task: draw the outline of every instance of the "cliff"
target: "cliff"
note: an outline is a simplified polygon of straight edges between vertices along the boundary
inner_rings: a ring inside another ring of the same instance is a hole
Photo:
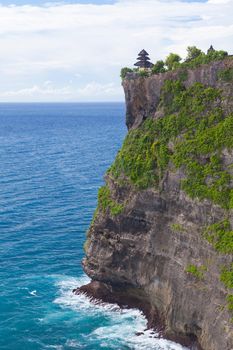
[[[106,175],[106,184],[99,192],[99,204],[89,231],[85,248],[86,256],[83,262],[84,269],[94,282],[80,290],[102,299],[140,307],[147,315],[151,325],[158,323],[166,336],[205,350],[233,350],[233,344],[233,263],[233,185],[232,179],[233,173],[233,61],[231,57],[224,60],[201,66],[195,69],[182,69],[145,78],[133,73],[128,74],[123,83],[126,99],[127,112],[126,121],[129,131],[122,148],[119,152],[114,163]]]

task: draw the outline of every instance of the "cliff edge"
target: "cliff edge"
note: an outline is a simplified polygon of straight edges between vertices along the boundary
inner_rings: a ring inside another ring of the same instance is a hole
[[[98,207],[89,230],[85,247],[86,256],[83,261],[84,270],[94,282],[80,290],[105,300],[138,306],[146,313],[151,325],[160,324],[161,330],[168,338],[179,340],[188,345],[206,350],[233,350],[233,344],[233,209],[233,73],[233,58],[226,59],[193,69],[181,69],[147,77],[141,77],[134,73],[129,73],[123,82],[127,110],[126,121],[129,132],[112,166],[106,174],[106,184],[100,190]]]

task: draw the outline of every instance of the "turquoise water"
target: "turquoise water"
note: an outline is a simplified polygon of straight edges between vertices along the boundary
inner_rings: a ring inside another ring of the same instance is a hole
[[[138,337],[134,334],[145,329],[146,319],[136,310],[121,310],[115,305],[94,305],[85,297],[72,295],[72,289],[89,281],[88,277],[84,275],[81,264],[85,234],[96,206],[97,191],[103,182],[103,175],[113,160],[126,133],[124,125],[124,104],[1,104],[0,110],[0,269],[0,350],[34,350],[55,349],[59,350],[78,349],[161,349],[179,350],[180,346],[161,339],[157,340],[151,337],[151,332],[147,331],[143,336]]]

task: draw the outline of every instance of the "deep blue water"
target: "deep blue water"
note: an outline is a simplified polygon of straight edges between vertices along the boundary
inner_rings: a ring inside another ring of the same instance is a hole
[[[86,232],[96,205],[97,191],[103,182],[103,175],[111,163],[121,145],[126,132],[124,125],[124,104],[0,104],[0,346],[0,350],[88,349],[92,350],[107,349],[181,349],[181,347],[165,341],[152,339],[149,331],[139,338],[134,334],[145,329],[146,321],[138,310],[121,311],[115,306],[106,305],[100,306],[94,305],[85,297],[80,297],[72,295],[72,289],[88,281],[82,270],[81,261],[84,255],[83,246]]]

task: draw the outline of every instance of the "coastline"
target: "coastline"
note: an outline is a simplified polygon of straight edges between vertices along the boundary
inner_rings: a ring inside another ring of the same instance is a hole
[[[141,311],[147,320],[147,327],[145,331],[150,329],[155,332],[154,338],[162,338],[179,344],[191,350],[203,350],[197,340],[191,335],[190,337],[186,336],[180,334],[172,335],[166,332],[165,321],[164,323],[163,317],[159,314],[158,310],[153,307],[148,300],[142,298],[146,296],[140,290],[138,294],[132,292],[132,294],[128,293],[129,289],[125,286],[124,287],[115,285],[115,286],[105,283],[97,281],[92,281],[87,284],[73,290],[74,295],[84,295],[90,298],[90,300],[96,303],[102,303],[117,304],[120,308],[125,309],[137,309]],[[137,337],[144,333],[136,333]]]

